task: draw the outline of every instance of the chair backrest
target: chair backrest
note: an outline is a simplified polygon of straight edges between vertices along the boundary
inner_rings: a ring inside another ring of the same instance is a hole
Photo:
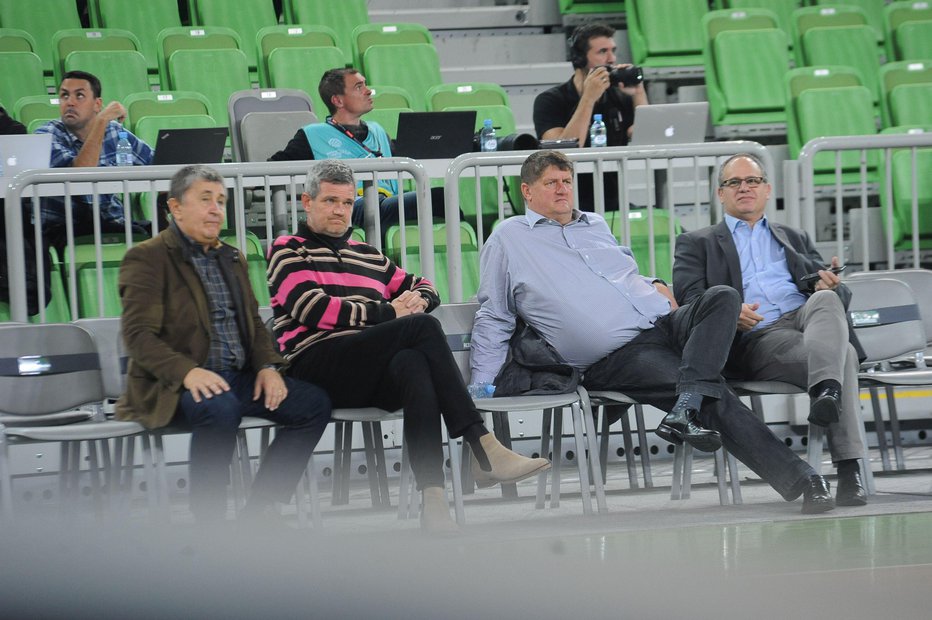
[[[64,59],[64,71],[79,70],[87,71],[97,76],[101,83],[101,93],[104,104],[113,101],[121,101],[131,94],[149,91],[149,85],[146,61],[141,52],[128,50],[118,51],[102,51],[73,51]]]
[[[0,0],[0,23],[6,28],[14,28],[24,30],[32,35],[36,43],[35,53],[41,58],[43,70],[47,76],[53,76],[52,41],[53,34],[60,30],[82,28],[75,0]]]
[[[863,24],[850,26],[817,27],[808,29],[801,38],[802,47],[801,54],[804,58],[806,66],[827,65],[845,65],[855,68],[860,74],[863,84],[871,91],[876,105],[879,101],[879,88],[878,71],[881,64],[876,43],[876,33],[870,26]]]
[[[123,344],[120,317],[107,317],[105,318],[84,318],[76,320],[72,323],[86,330],[92,335],[98,352],[104,387],[105,397],[112,399],[119,398],[124,390],[128,361],[128,355]]]
[[[27,131],[32,134],[32,129],[28,129],[30,125],[36,123],[43,123],[55,119],[60,118],[59,100],[57,96],[43,95],[29,96],[20,98],[13,107],[13,116],[22,123],[27,126]]]
[[[782,23],[775,12],[761,5],[751,7],[737,6],[731,6],[727,9],[710,11],[702,16],[703,47],[705,48],[720,32],[732,30],[779,29],[787,33],[787,26]]]
[[[908,59],[903,56],[898,35],[899,28],[906,23],[916,21],[927,21],[932,20],[932,5],[928,2],[922,2],[914,0],[893,2],[885,6],[883,10],[884,26],[886,37],[885,48],[888,61],[893,60]]]
[[[247,114],[255,112],[313,112],[310,98],[304,91],[293,89],[248,89],[230,93],[228,100],[228,113],[234,160],[239,161],[248,161],[244,151],[241,133],[241,127],[243,119]],[[274,147],[270,154],[275,152],[287,142],[286,139],[279,143],[274,143],[269,147]],[[293,136],[293,129],[287,138]]]
[[[867,17],[860,7],[851,5],[833,5],[831,6],[815,6],[801,7],[793,12],[791,22],[791,32],[793,40],[795,60],[797,66],[803,66],[805,62],[801,54],[801,39],[809,28],[822,27],[860,25],[869,25]]]
[[[157,38],[157,43],[160,83],[163,88],[172,88],[168,66],[171,55],[178,50],[202,49],[214,50],[221,49],[242,49],[242,43],[238,33],[231,29],[223,27],[194,27],[183,26],[167,28],[160,31]]]
[[[0,52],[0,73],[3,77],[0,81],[0,101],[12,110],[21,97],[45,95],[47,91],[45,81],[43,77],[42,62],[38,55],[32,52]]]
[[[789,65],[785,34],[777,29],[731,30],[720,32],[711,43],[710,55],[705,59],[710,96],[710,108],[714,123],[724,122],[728,115],[741,114],[770,114],[777,121],[784,121],[786,103],[782,86],[782,79]],[[755,57],[755,70],[749,73],[741,68],[750,53]],[[713,89],[720,96],[712,96]]]
[[[276,25],[278,20],[272,0],[239,0],[232,2],[225,0],[197,0],[196,7],[199,23],[205,26],[217,26],[229,28],[238,33],[253,76],[258,76],[258,57],[256,44],[258,31],[263,27]]]
[[[459,83],[439,84],[430,88],[426,94],[428,110],[441,111],[447,108],[454,107],[496,105],[510,106],[508,95],[500,85],[494,83],[481,82]]]
[[[877,133],[870,90],[863,86],[843,87],[805,90],[796,98],[795,111],[801,145],[816,137],[827,136],[872,135]],[[830,172],[835,170],[835,152],[823,152],[816,156],[814,167],[818,172]],[[858,170],[860,161],[860,153],[856,151],[849,151],[841,153],[842,170]],[[869,152],[867,158],[869,167],[875,168],[877,164],[876,152]],[[790,154],[794,158],[798,156],[797,151]]]
[[[36,45],[35,38],[25,30],[14,28],[0,28],[0,52],[36,52]]]
[[[397,136],[398,120],[399,114],[403,112],[414,112],[410,107],[399,107],[397,108],[375,108],[366,114],[364,120],[367,122],[375,122],[382,126],[390,137]]]
[[[629,40],[634,63],[646,66],[685,66],[701,64],[702,34],[700,23],[702,17],[708,10],[708,3],[704,0],[675,0],[664,2],[657,2],[653,0],[630,0],[626,3]]]
[[[411,96],[406,89],[401,87],[388,85],[379,85],[367,84],[372,92],[373,109],[388,108],[412,108]]]
[[[433,311],[432,315],[440,321],[442,330],[447,337],[454,359],[464,379],[468,384],[471,374],[470,363],[471,337],[476,314],[480,304],[473,302],[455,303],[443,304]]]
[[[817,0],[809,4],[822,5],[853,5],[861,8],[867,18],[868,22],[875,31],[878,44],[882,47],[884,42],[885,36],[883,11],[884,7],[884,3],[876,0]]]
[[[146,116],[195,115],[204,115],[213,116],[209,100],[199,92],[189,91],[175,91],[163,90],[156,92],[149,92],[135,93],[124,98],[124,105],[127,109],[128,127],[135,133],[135,124]]]
[[[118,29],[79,29],[60,30],[52,36],[53,70],[56,83],[60,82],[64,67],[65,60],[70,53],[78,51],[141,51],[141,44],[137,36],[128,30]]]
[[[884,126],[892,126],[892,122],[889,104],[889,95],[895,87],[902,84],[923,83],[932,83],[932,60],[920,60],[916,61],[903,61],[889,62],[881,66],[879,72],[881,95],[881,105],[882,121]]]
[[[932,122],[932,82],[927,83],[903,84],[894,87],[889,94],[891,120],[894,125],[902,125],[925,124]]]
[[[849,283],[851,279],[865,279],[888,278],[900,281],[908,285],[916,299],[926,336],[926,346],[932,346],[932,270],[924,269],[898,269],[896,270],[888,270],[865,272],[855,272],[845,281]]]
[[[643,209],[633,209],[628,212],[627,231],[630,240],[625,241],[625,227],[620,212],[614,211],[605,213],[607,222],[612,233],[621,244],[630,247],[637,263],[639,272],[643,275],[648,275],[672,282],[672,249],[676,236],[683,230],[674,217],[674,231],[672,237],[669,231],[670,214],[665,209],[653,209],[653,251],[655,259],[653,273],[650,267],[651,226],[648,213]]]
[[[880,176],[881,211],[885,224],[891,226],[894,246],[898,250],[911,250],[913,246],[914,218],[913,214],[914,202],[916,211],[915,230],[920,239],[920,248],[932,240],[932,176],[924,172],[932,169],[932,149],[916,149],[914,158],[912,149],[893,149],[890,155],[891,160],[890,164],[891,176],[889,189],[885,175]],[[899,126],[885,129],[880,133],[932,133],[932,120],[926,126],[913,125]],[[888,211],[892,212],[892,222],[888,222]]]
[[[135,122],[133,132],[138,137],[151,146],[156,147],[159,130],[164,129],[182,129],[218,127],[217,123],[211,116],[204,114],[180,115],[171,114],[162,116],[158,115],[148,115]]]
[[[916,297],[909,286],[902,281],[886,278],[848,278],[846,284],[852,293],[848,312],[862,346],[867,355],[866,363],[875,363],[912,356],[925,351],[927,341]]]
[[[241,121],[240,137],[243,149],[244,161],[257,162],[267,161],[270,156],[276,152],[292,138],[296,131],[307,125],[316,123],[318,119],[312,111],[251,112],[246,114]]]
[[[369,23],[367,0],[342,0],[338,3],[331,0],[284,0],[283,6],[286,22],[297,24],[318,24],[332,28],[337,35],[338,46],[344,53],[344,64],[351,65],[355,63],[352,36],[354,30],[358,25]]]
[[[394,23],[367,23],[356,26],[351,34],[354,48],[354,55],[356,66],[365,70],[364,59],[365,51],[370,47],[376,45],[416,44],[421,43],[433,45],[433,39],[428,29],[422,24],[393,22]]]
[[[228,104],[231,94],[235,92],[250,89],[251,85],[246,58],[242,51],[235,49],[182,49],[173,53],[169,60],[169,72],[171,88],[175,90],[190,90],[200,92],[210,101],[211,113],[219,126],[229,125]]]
[[[802,3],[802,0],[728,0],[723,3],[726,8],[732,11],[737,10],[742,10],[749,13],[763,9],[770,11],[777,20],[776,27],[784,31],[789,37],[792,14],[795,9],[799,8]]]
[[[313,110],[319,118],[324,118],[330,113],[319,95],[318,87],[324,72],[330,69],[342,66],[343,62],[342,50],[335,47],[292,48],[286,47],[273,50],[269,57],[269,78],[272,89],[296,89],[305,92],[310,98]]]
[[[133,33],[138,37],[141,47],[140,51],[145,55],[149,75],[157,75],[159,67],[158,33],[165,28],[178,28],[182,26],[179,14],[177,0],[147,0],[143,2],[128,2],[124,0],[96,0],[99,11],[100,27],[125,29]]]
[[[329,27],[318,25],[296,25],[280,24],[261,28],[256,35],[256,44],[258,57],[259,83],[261,87],[268,87],[273,85],[270,79],[268,63],[270,54],[276,49],[296,47],[301,48],[328,47],[337,47],[337,37],[335,32]],[[342,66],[342,60],[333,66]]]
[[[91,335],[85,330],[73,324],[30,324],[9,323],[0,325],[0,390],[5,395],[0,403],[0,412],[14,415],[31,416],[60,412],[91,403],[100,403],[105,396],[98,353]]]
[[[423,273],[420,253],[419,228],[413,224],[402,228],[396,225],[386,230],[385,254],[407,272],[418,274]],[[461,240],[460,251],[462,286],[464,297],[471,297],[477,292],[479,281],[479,252],[476,232],[470,224],[464,221],[459,223]],[[443,301],[449,300],[448,255],[446,242],[447,234],[447,223],[433,224],[435,276],[432,281]],[[403,245],[401,239],[402,229],[405,236]]]
[[[932,20],[905,22],[898,27],[894,34],[896,40],[897,60],[925,59],[932,58]]]
[[[442,82],[438,55],[436,50],[432,44],[375,45],[368,47],[364,55],[364,63],[367,80],[374,84],[396,86],[405,89],[411,97],[411,108],[417,111],[427,111],[426,95],[429,88]]]

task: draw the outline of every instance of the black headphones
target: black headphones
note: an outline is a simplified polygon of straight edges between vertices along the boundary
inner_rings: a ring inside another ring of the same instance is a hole
[[[602,31],[606,28],[606,24],[594,23],[590,23],[575,29],[572,36],[567,40],[569,59],[574,69],[583,69],[588,65],[589,40],[596,36],[602,36]]]

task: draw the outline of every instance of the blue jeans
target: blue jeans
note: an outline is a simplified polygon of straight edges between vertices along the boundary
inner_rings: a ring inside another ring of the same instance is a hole
[[[226,371],[220,373],[230,386],[230,391],[196,403],[190,391],[185,391],[180,400],[175,420],[191,428],[190,457],[190,508],[198,521],[223,519],[226,508],[226,487],[229,481],[229,469],[239,425],[243,416],[261,417],[280,425],[256,475],[248,501],[258,506],[276,501],[289,502],[312,453],[330,419],[331,404],[328,395],[316,385],[285,377],[288,394],[275,411],[265,409],[263,396],[253,402],[252,397],[256,376],[254,371]]]

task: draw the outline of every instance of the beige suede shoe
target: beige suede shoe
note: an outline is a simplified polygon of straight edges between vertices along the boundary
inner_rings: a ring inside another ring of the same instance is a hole
[[[451,535],[460,533],[460,529],[454,520],[450,517],[449,507],[442,487],[427,487],[422,490],[422,506],[420,518],[421,528],[427,533],[439,535]]]
[[[473,477],[478,487],[483,488],[499,483],[511,483],[516,482],[551,468],[551,463],[546,458],[530,458],[522,456],[504,447],[491,432],[480,437],[480,443],[492,467],[491,471],[482,470],[477,459],[473,459],[472,470]]]

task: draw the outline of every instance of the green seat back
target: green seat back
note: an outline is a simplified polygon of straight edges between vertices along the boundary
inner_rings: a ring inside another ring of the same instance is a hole
[[[926,1],[909,0],[892,2],[884,7],[884,28],[886,35],[885,48],[888,61],[893,60],[909,60],[903,54],[897,35],[898,29],[905,23],[915,21],[927,21],[932,20],[932,4]],[[3,22],[6,26],[10,24]]]
[[[259,66],[259,83],[263,88],[272,86],[270,79],[268,65],[268,59],[273,50],[280,48],[299,47],[337,47],[337,35],[330,27],[314,25],[275,25],[261,28],[256,35],[256,42]],[[342,66],[342,61],[333,66]]]
[[[430,87],[442,83],[437,52],[432,44],[420,43],[418,44],[376,45],[368,47],[364,55],[364,63],[367,80],[374,84],[396,86],[405,89],[411,97],[411,108],[417,111],[427,111],[426,94]]]
[[[244,251],[246,256],[248,277],[259,306],[268,306],[270,302],[270,295],[267,278],[267,264],[260,240],[252,231],[246,231],[246,247]],[[234,231],[227,231],[221,235],[221,240],[235,247],[240,247]]]
[[[199,92],[189,91],[165,91],[136,93],[128,96],[124,99],[124,105],[127,110],[127,127],[136,134],[135,126],[137,122],[148,116],[157,116],[161,117],[173,115],[189,116],[194,115],[205,115],[212,116],[209,100]]]
[[[149,91],[149,84],[145,57],[139,51],[76,51],[71,53],[64,59],[64,71],[80,70],[87,71],[97,76],[101,83],[101,93],[104,104],[113,101],[121,101],[130,94]]]
[[[157,42],[160,83],[163,89],[172,88],[168,67],[168,60],[174,52],[187,49],[215,50],[220,49],[242,49],[241,39],[236,31],[223,27],[191,27],[183,26],[166,28],[159,32]]]
[[[787,72],[784,79],[787,107],[787,136],[790,153],[798,153],[802,145],[798,131],[798,123],[795,112],[795,102],[800,93],[811,88],[830,88],[852,86],[863,86],[860,73],[852,67],[844,66],[818,66],[796,68]]]
[[[344,53],[344,65],[351,65],[355,64],[352,37],[353,30],[359,25],[369,23],[367,0],[341,0],[337,2],[333,0],[284,0],[283,7],[286,22],[294,24],[317,24],[326,26],[333,29],[336,33],[338,38],[338,46]]]
[[[0,28],[0,52],[36,52],[36,43],[34,37],[24,30],[12,28]]]
[[[860,8],[866,17],[868,23],[875,31],[878,42],[882,47],[885,37],[883,11],[884,7],[884,2],[875,0],[817,0],[809,4],[820,5],[852,5]]]
[[[650,262],[651,239],[649,213],[644,209],[633,209],[628,212],[629,239],[626,244],[622,217],[619,211],[606,212],[605,217],[612,233],[622,245],[628,245],[634,254],[640,274],[659,278],[668,282],[672,281],[672,269],[671,250],[676,236],[682,229],[674,219],[674,231],[672,238],[669,231],[670,215],[666,210],[653,209],[653,228],[654,262],[655,268],[652,273]]]
[[[507,93],[500,85],[492,83],[476,82],[472,83],[462,83],[440,84],[434,86],[429,89],[427,94],[428,110],[443,110],[450,107],[469,107],[489,105],[510,105]]]
[[[868,25],[867,17],[859,7],[848,5],[834,5],[830,6],[815,6],[803,7],[795,10],[792,15],[791,26],[791,32],[793,40],[795,60],[797,66],[803,66],[805,61],[801,54],[801,40],[806,31],[812,28],[821,27],[862,25]]]
[[[179,15],[177,0],[147,0],[143,2],[130,2],[126,0],[96,0],[100,14],[98,27],[117,28],[133,32],[138,38],[141,45],[141,51],[146,59],[150,82],[158,80],[159,60],[158,33],[165,28],[180,28],[182,24]]]
[[[407,272],[419,275],[423,273],[420,255],[420,238],[417,226],[406,226],[404,232],[405,236],[404,245],[401,240],[401,227],[396,225],[389,228],[386,234],[385,255]],[[479,256],[478,243],[475,231],[467,222],[460,222],[460,244],[463,294],[465,299],[473,297],[478,290],[479,278]],[[433,224],[435,276],[433,282],[443,302],[450,302],[448,270],[447,223]]]
[[[18,100],[13,108],[13,116],[22,123],[28,127],[34,123],[39,123],[43,124],[47,121],[60,118],[60,113],[59,100],[57,96],[41,95],[23,97]],[[32,133],[31,129],[28,133]]]
[[[920,83],[918,84],[904,84],[896,86],[890,93],[891,118],[894,125],[915,125],[932,123],[932,83]]]
[[[777,22],[776,27],[784,31],[789,36],[793,11],[800,6],[801,0],[728,0],[723,3],[725,8],[732,10],[742,10],[750,12],[754,10],[763,9],[771,11],[776,18]]]
[[[32,52],[0,52],[0,81],[0,100],[10,109],[14,109],[17,102],[21,97],[47,95],[46,83],[43,77],[42,62],[38,55]]]
[[[785,106],[782,78],[789,64],[784,32],[774,29],[769,30],[727,31],[721,33],[712,41],[712,51],[717,76],[728,112],[754,112],[783,110]],[[753,54],[755,62],[752,68],[747,65],[748,54]]]
[[[702,34],[700,24],[701,18],[708,9],[707,0],[627,0],[626,7],[629,40],[634,63],[648,67],[661,66],[688,66],[701,64]]]
[[[863,86],[844,87],[806,90],[801,93],[796,101],[796,114],[799,125],[799,134],[802,145],[815,137],[830,136],[873,135],[877,133],[873,112],[873,107],[869,90]],[[835,170],[835,152],[825,152],[817,155],[814,166],[817,172],[830,173]],[[855,171],[859,169],[860,155],[859,151],[844,151],[841,156],[842,170],[847,171]],[[876,168],[876,152],[868,151],[868,168]],[[796,157],[798,152],[791,155]]]
[[[370,90],[372,91],[373,109],[387,108],[385,109],[402,108],[411,108],[411,96],[406,89],[397,86],[383,85],[374,85],[369,83]]]
[[[354,50],[355,66],[365,70],[364,57],[366,50],[373,45],[424,44],[433,45],[433,39],[428,29],[424,25],[413,23],[399,23],[370,23],[360,24],[353,29],[352,36]]]
[[[411,108],[403,107],[400,108],[377,108],[372,110],[366,114],[364,120],[367,122],[376,122],[384,128],[387,134],[391,137],[397,137],[398,117],[401,112],[412,112]]]
[[[701,21],[704,40],[704,46],[715,38],[719,33],[730,30],[780,29],[787,32],[778,19],[776,14],[771,9],[756,7],[746,7],[710,11],[703,16]]]
[[[880,67],[879,75],[881,94],[881,105],[882,121],[884,126],[891,126],[892,122],[889,101],[889,95],[896,86],[903,84],[921,83],[932,82],[932,59],[927,60],[889,62]]]
[[[216,127],[217,123],[211,116],[202,114],[193,115],[177,115],[157,116],[151,115],[143,117],[134,124],[134,134],[154,148],[157,146],[158,133],[160,129],[179,129]]]
[[[120,29],[69,29],[59,31],[54,34],[52,40],[53,69],[56,83],[60,82],[64,67],[64,63],[69,54],[79,51],[141,51],[141,44],[136,35],[129,31]]]
[[[44,73],[49,79],[48,84],[58,86],[50,82],[53,75],[52,36],[59,30],[82,28],[75,0],[0,0],[0,24],[5,28],[13,28],[26,31],[34,38],[36,45],[34,52],[39,55]]]
[[[808,29],[802,37],[802,54],[806,66],[823,65],[846,65],[855,68],[862,78],[862,84],[871,91],[875,106],[879,104],[879,88],[878,71],[880,66],[875,31],[869,25],[855,25],[853,26],[819,27]]]
[[[199,24],[206,26],[217,26],[229,28],[237,32],[240,38],[243,50],[246,55],[251,74],[256,82],[258,80],[258,55],[256,43],[258,31],[263,27],[276,25],[278,21],[272,0],[237,0],[233,3],[226,0],[197,0],[197,11]]]
[[[179,90],[193,90],[202,93],[209,101],[213,116],[219,126],[229,126],[228,110],[227,106],[230,95],[234,92],[251,88],[246,56],[242,51],[235,49],[204,50],[200,49],[182,49],[173,53],[169,60],[169,72],[171,88]]]
[[[893,219],[892,231],[895,247],[899,249],[912,249],[913,213],[913,157],[911,149],[893,149],[891,156],[891,183],[892,205],[888,205],[888,194],[885,177],[881,176],[880,194],[882,203],[882,213],[886,223],[888,206],[892,207]],[[928,247],[932,238],[932,176],[924,172],[932,168],[932,149],[925,148],[916,150],[915,167],[917,174],[915,180],[918,221],[918,232],[922,247]],[[932,122],[921,125],[899,126],[886,129],[880,132],[886,134],[913,133],[932,133]]]
[[[325,71],[342,65],[343,55],[340,49],[332,47],[283,47],[273,50],[268,59],[270,85],[275,88],[285,88],[302,90],[307,93],[311,100],[314,113],[322,120],[330,113],[319,95],[318,86]]]
[[[561,14],[575,14],[604,13],[623,14],[625,10],[625,2],[622,0],[559,0],[559,8]]]
[[[906,22],[899,26],[894,34],[899,60],[907,60],[932,58],[932,20]]]

